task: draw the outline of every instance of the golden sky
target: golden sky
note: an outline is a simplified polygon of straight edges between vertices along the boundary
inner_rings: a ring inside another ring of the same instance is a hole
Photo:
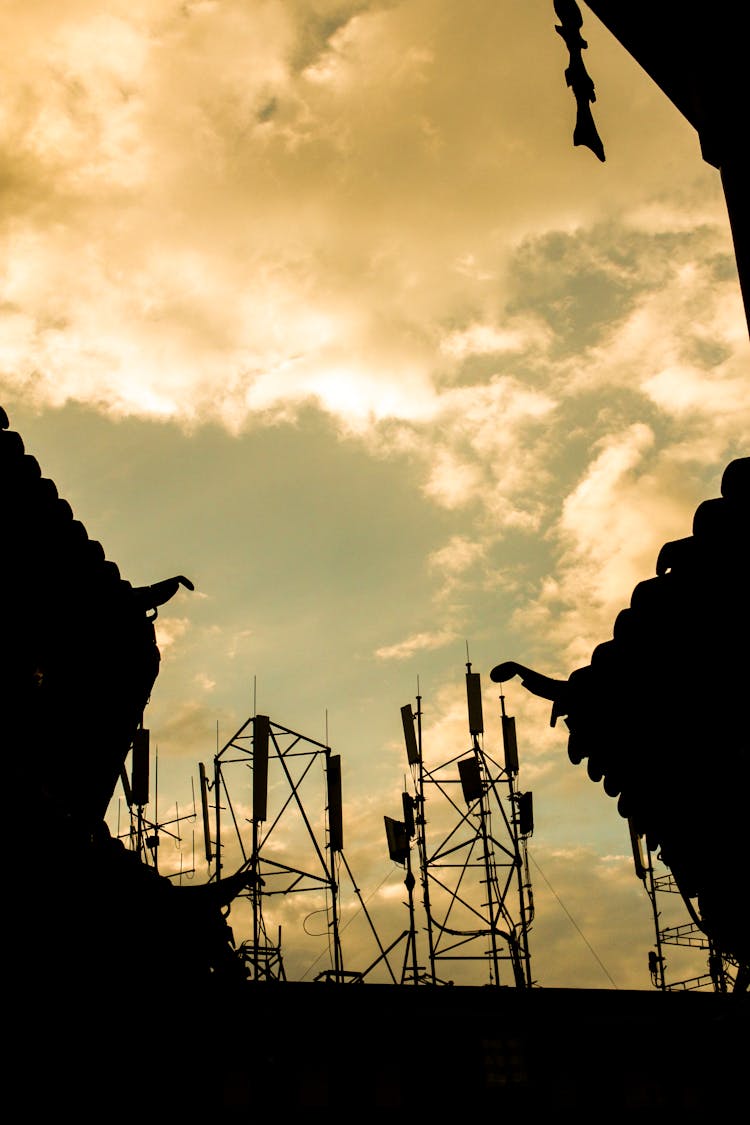
[[[469,747],[462,700],[466,646],[485,680],[488,739],[498,745],[497,699],[487,673],[499,661],[513,658],[560,677],[586,662],[666,540],[688,535],[696,504],[717,493],[723,466],[746,450],[750,419],[747,334],[718,172],[703,163],[694,131],[585,7],[586,62],[597,88],[596,118],[608,160],[572,146],[574,100],[563,79],[567,57],[549,0],[394,0],[385,3],[270,0],[8,2],[0,7],[0,286],[0,398],[45,473],[134,585],[184,572],[197,584],[160,614],[162,668],[148,718],[160,755],[161,799],[185,801],[196,766],[252,712],[254,677],[259,711],[318,740],[328,711],[331,744],[343,761],[347,853],[367,894],[389,873],[381,816],[398,814],[404,770],[399,710],[422,686],[427,752],[439,759]],[[518,717],[523,786],[535,792],[536,826],[531,852],[621,987],[647,987],[646,954],[652,939],[647,902],[633,876],[626,827],[610,800],[568,763],[563,730],[549,731],[546,706],[511,683],[507,702]],[[535,978],[544,985],[611,986],[540,877],[532,945]],[[402,873],[396,868],[373,900],[396,935]]]

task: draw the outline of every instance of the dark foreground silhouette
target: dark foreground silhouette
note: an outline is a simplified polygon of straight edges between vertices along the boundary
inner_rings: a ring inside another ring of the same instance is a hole
[[[499,683],[518,675],[529,691],[553,702],[551,724],[563,715],[569,729],[568,752],[573,764],[587,759],[588,775],[618,801],[618,809],[671,870],[688,907],[718,951],[737,964],[736,989],[747,990],[750,971],[749,845],[746,827],[750,810],[750,728],[748,721],[750,606],[750,457],[733,460],[722,475],[721,497],[704,501],[695,512],[692,536],[664,544],[657,558],[655,576],[636,585],[629,605],[615,619],[612,638],[594,648],[589,665],[573,672],[567,680],[554,680],[513,661],[500,664],[490,674]]]
[[[147,1009],[157,1022],[204,1003],[220,989],[245,980],[223,912],[242,884],[235,878],[207,887],[177,888],[111,836],[103,820],[158,673],[160,657],[152,624],[158,607],[190,582],[181,575],[147,587],[132,588],[59,496],[0,408],[0,590],[3,596],[0,641],[0,720],[9,864],[2,891],[7,972],[6,1007],[14,1079],[23,1076],[21,1096],[31,1108],[42,1102],[81,1107],[96,1104],[98,1090],[115,1091],[131,1053],[142,1077],[160,1072],[165,1046],[155,1053],[144,1046],[141,1025]]]

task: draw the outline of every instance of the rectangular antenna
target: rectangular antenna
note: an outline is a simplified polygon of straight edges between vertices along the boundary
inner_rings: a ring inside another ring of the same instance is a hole
[[[401,864],[405,863],[409,853],[409,841],[405,824],[385,815],[384,820],[390,859]]]
[[[516,733],[515,718],[512,716],[502,715],[502,721],[503,741],[504,745],[505,765],[507,771],[513,775],[517,775],[519,768],[517,742]]]
[[[120,779],[128,807],[131,807],[133,802],[130,783],[124,763],[120,770]]]
[[[518,801],[519,823],[519,832],[522,837],[532,836],[534,828],[533,807],[533,798],[531,790],[519,794]]]
[[[458,766],[460,781],[464,798],[469,805],[482,795],[482,785],[479,764],[475,756],[459,760]]]
[[[135,731],[132,745],[131,790],[132,803],[142,807],[149,803],[149,767],[150,747],[149,730],[142,727]]]
[[[466,680],[467,698],[470,734],[474,736],[484,733],[480,673],[466,672]]]
[[[343,848],[342,790],[341,781],[341,755],[332,755],[328,757],[327,770],[328,807],[330,846],[333,852],[341,852]]]
[[[640,880],[645,881],[648,871],[649,862],[647,852],[644,851],[644,842],[643,837],[638,834],[631,819],[628,822],[632,848],[635,872],[637,876]]]
[[[267,816],[268,758],[269,752],[270,719],[265,715],[256,715],[253,720],[253,813],[252,818],[254,822],[265,821]]]
[[[407,704],[401,708],[401,712],[404,735],[408,761],[409,765],[418,765],[420,760],[419,753],[414,726],[414,720],[411,705]]]
[[[402,804],[404,815],[404,823],[407,834],[410,839],[415,836],[415,825],[414,810],[415,804],[414,800],[408,792],[402,792]]]
[[[211,863],[213,856],[211,846],[208,795],[208,785],[206,771],[202,761],[199,765],[199,778],[202,812],[205,854],[207,863]]]

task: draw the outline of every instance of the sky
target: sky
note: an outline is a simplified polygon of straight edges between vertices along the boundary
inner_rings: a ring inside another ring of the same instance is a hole
[[[572,144],[575,105],[564,79],[567,56],[548,0],[361,0],[5,2],[0,9],[0,402],[61,495],[134,586],[185,573],[196,586],[164,606],[156,623],[163,662],[146,717],[158,755],[158,816],[188,814],[196,772],[256,709],[342,756],[345,853],[385,945],[406,927],[402,869],[387,858],[382,816],[399,817],[406,765],[399,710],[421,691],[426,761],[441,763],[470,748],[463,677],[467,655],[483,678],[487,750],[500,754],[499,701],[488,671],[511,659],[561,678],[587,662],[639,580],[652,576],[660,544],[689,534],[695,507],[717,493],[724,465],[748,451],[748,339],[719,174],[703,162],[693,129],[584,5],[585,62],[597,86],[596,118],[607,162]],[[529,846],[536,912],[531,941],[533,979],[543,986],[646,988],[653,929],[648,901],[633,872],[627,828],[610,799],[567,759],[564,726],[550,730],[548,706],[513,682],[506,686],[506,707],[517,719],[522,788],[534,791],[535,831]],[[298,978],[325,967],[326,944],[303,918],[309,908],[285,902],[281,912],[288,974]],[[342,877],[344,959],[355,969],[375,958],[354,924],[357,902]],[[186,818],[182,852],[161,858],[162,869],[206,869]],[[246,920],[239,908],[231,918],[240,939]],[[124,815],[116,795],[109,822]]]

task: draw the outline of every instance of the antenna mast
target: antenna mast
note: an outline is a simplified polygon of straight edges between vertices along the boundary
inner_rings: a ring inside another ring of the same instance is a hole
[[[490,984],[500,986],[502,961],[511,961],[514,986],[524,989],[532,985],[528,936],[533,918],[533,902],[525,844],[534,827],[530,793],[517,792],[518,760],[514,719],[506,714],[503,700],[501,706],[505,764],[497,763],[479,741],[484,732],[480,678],[467,659],[466,678],[470,749],[429,770],[424,763],[419,726],[419,746],[415,740],[411,707],[401,708],[407,753],[416,783],[417,838],[430,946],[430,982],[438,984],[437,962],[483,963],[489,966]],[[431,822],[442,838],[432,852],[427,849],[424,811],[427,787],[431,785],[438,804],[434,804]],[[464,800],[463,809],[455,787],[459,786]],[[421,697],[418,697],[417,719],[421,719]],[[401,854],[402,861],[408,863],[408,847]]]
[[[178,849],[183,845],[178,825],[184,820],[195,819],[195,809],[190,813],[180,815],[178,805],[175,809],[175,817],[160,822],[158,815],[158,747],[155,756],[155,794],[153,820],[145,813],[150,801],[150,731],[141,724],[136,731],[131,746],[131,774],[129,778],[124,764],[120,772],[120,779],[130,815],[130,822],[127,832],[120,833],[118,816],[117,838],[128,839],[131,851],[135,852],[143,864],[159,869],[159,849],[163,835],[171,839]],[[164,872],[167,878],[194,875],[194,868],[183,870],[176,872]]]
[[[402,796],[404,807],[404,824],[413,824],[411,835],[416,837],[424,910],[427,922],[429,973],[425,979],[426,983],[436,984],[434,939],[430,903],[430,890],[426,872],[427,848],[422,735],[422,699],[418,677],[417,682],[416,713],[408,703],[400,709],[408,763],[415,786],[415,795],[412,799],[406,791]],[[412,887],[409,891],[410,901],[410,933],[414,934],[414,946],[416,939],[412,916],[414,876],[411,871],[411,860],[409,855],[407,880],[412,881]],[[407,801],[411,802],[411,809],[407,815]],[[415,966],[413,973],[416,981],[418,974]]]
[[[637,832],[632,820],[628,820],[636,876],[642,881],[651,906],[655,935],[655,948],[649,951],[648,964],[652,985],[660,991],[677,991],[710,990],[718,992],[732,991],[739,966],[719,952],[699,924],[697,917],[690,911],[670,870],[665,868],[657,875],[654,868],[653,859],[645,837]],[[684,950],[699,951],[707,956],[707,971],[684,979],[668,980],[665,946],[679,947]],[[664,913],[668,916],[671,924],[665,924]]]
[[[294,910],[290,904],[296,895],[306,895],[325,904],[331,967],[317,976],[338,983],[361,979],[379,963],[387,958],[356,885],[354,889],[382,954],[365,973],[345,970],[340,935],[340,894],[336,871],[341,860],[352,877],[343,853],[341,759],[328,745],[294,731],[258,713],[247,719],[215,755],[213,793],[219,837],[219,808],[227,807],[232,827],[223,846],[223,867],[230,862],[237,874],[246,873],[244,886],[235,899],[240,915],[243,901],[248,904],[252,934],[237,947],[252,980],[287,980],[281,950],[281,925],[277,939],[269,937],[265,916],[270,904],[284,902],[283,910]],[[206,854],[216,858],[215,879],[219,870],[219,843],[206,838]],[[251,775],[252,809],[244,819],[239,810],[246,803],[248,771]],[[208,823],[207,800],[204,804],[204,826]],[[323,772],[313,768],[323,760]],[[307,810],[315,808],[322,811],[311,815]],[[314,906],[308,916],[321,912]]]

